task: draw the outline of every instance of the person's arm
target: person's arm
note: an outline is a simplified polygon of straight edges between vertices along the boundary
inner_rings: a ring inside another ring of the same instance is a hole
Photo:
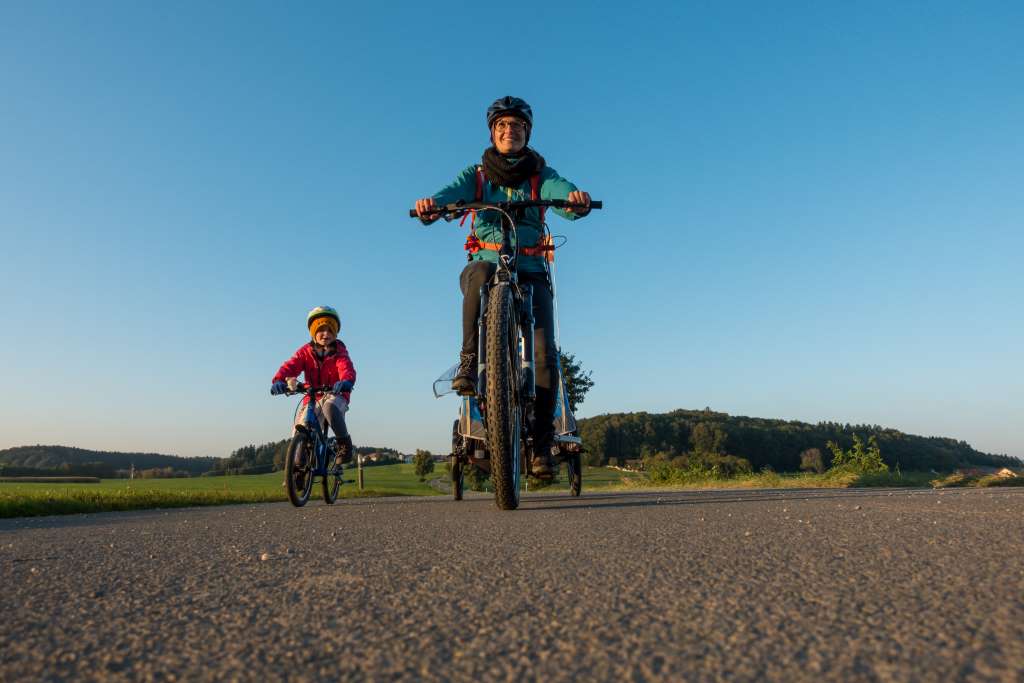
[[[468,202],[475,200],[476,192],[476,165],[471,165],[462,171],[453,182],[444,187],[432,196],[416,200],[414,207],[422,222],[427,225],[437,220],[436,216],[430,219],[430,210],[437,206],[463,201]]]
[[[273,378],[272,382],[282,381],[292,377],[296,377],[304,371],[303,354],[305,345],[294,353],[292,357],[283,363]]]
[[[562,177],[553,169],[546,166],[542,173],[540,192],[540,199],[563,199],[577,203],[589,205],[590,201],[589,193],[580,190],[570,181]],[[583,210],[552,209],[559,215],[569,220],[575,220],[583,217],[590,213],[590,208]]]
[[[350,381],[353,385],[356,380],[356,370],[345,345],[339,342],[335,361],[338,372],[339,381]]]

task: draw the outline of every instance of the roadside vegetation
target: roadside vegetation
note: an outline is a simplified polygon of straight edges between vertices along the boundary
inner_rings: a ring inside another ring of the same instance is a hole
[[[858,434],[853,435],[851,448],[843,449],[837,442],[829,441],[825,444],[831,456],[827,470],[822,452],[816,448],[806,449],[800,456],[802,472],[775,473],[769,466],[754,473],[749,461],[719,452],[718,448],[725,440],[720,435],[698,439],[696,443],[705,447],[680,456],[654,455],[643,459],[645,477],[628,481],[628,485],[638,487],[729,488],[841,488],[864,487],[925,487],[942,488],[958,486],[978,487],[999,486],[1024,486],[1024,476],[1003,476],[991,474],[957,472],[938,476],[935,472],[902,472],[899,467],[891,468],[886,464],[875,436],[870,436],[865,444]]]
[[[716,476],[706,471],[692,470],[668,473],[651,473],[648,477],[629,480],[623,483],[630,487],[705,488],[734,488],[738,489],[775,488],[793,489],[812,488],[906,487],[929,487],[935,477],[934,473],[912,472],[859,473],[850,471],[829,471],[822,473],[807,472],[795,473],[778,473],[767,470],[755,473],[738,474],[730,477]]]
[[[646,479],[646,473],[620,470],[616,468],[583,466],[583,491],[604,490],[614,490],[640,486]],[[529,478],[525,486],[528,491],[568,491],[569,482],[563,465],[551,479],[543,479]],[[465,472],[465,486],[468,491],[491,492],[489,477],[479,469],[472,467]],[[442,474],[444,482],[450,482],[450,463],[446,462]]]
[[[958,472],[934,479],[931,483],[935,488],[968,487],[980,488],[995,487],[1017,487],[1024,486],[1024,476],[1005,477],[991,474],[987,475],[964,473]]]
[[[93,512],[287,501],[280,472],[267,474],[163,479],[105,479],[97,483],[59,483],[0,482],[0,518]],[[345,498],[414,495],[440,495],[437,491],[417,478],[410,463],[364,468],[365,489],[360,492],[354,483],[344,484],[340,495]],[[350,470],[346,478],[355,479],[355,470]],[[312,505],[320,490],[314,487]]]

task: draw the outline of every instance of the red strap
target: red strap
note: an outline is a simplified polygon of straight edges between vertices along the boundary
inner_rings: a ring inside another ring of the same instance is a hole
[[[531,191],[531,200],[535,201],[539,199],[540,174],[536,174],[530,177]],[[546,207],[540,207],[540,222],[542,230],[545,223],[545,219]]]
[[[475,198],[476,203],[482,201],[483,195],[484,174],[482,166],[477,165],[475,176],[476,181]],[[470,231],[470,235],[475,241],[475,226],[476,210],[471,210],[468,214],[464,214],[459,224],[461,228],[464,225],[467,215],[470,216],[471,222]],[[471,253],[475,253],[480,249],[470,249],[470,238],[468,237],[464,248]]]

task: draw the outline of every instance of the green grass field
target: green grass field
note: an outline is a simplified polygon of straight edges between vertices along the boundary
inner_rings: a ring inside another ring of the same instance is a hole
[[[15,517],[105,511],[282,501],[288,500],[282,482],[284,473],[276,472],[271,474],[168,479],[102,480],[98,483],[40,483],[0,482],[0,517]],[[443,495],[416,477],[411,464],[364,467],[365,490],[359,491],[355,483],[345,484],[342,489],[342,497]],[[609,469],[586,467],[584,471],[584,490],[623,485],[625,479],[636,479],[639,475]],[[445,479],[447,475],[444,465],[438,464],[428,479]],[[559,482],[545,490],[567,490],[568,484],[563,468]],[[312,491],[311,504],[320,499],[320,488],[318,483]],[[357,471],[347,470],[346,479],[357,480]]]
[[[598,489],[608,489],[626,486],[644,478],[643,474],[601,467],[583,466],[583,491]],[[566,468],[563,466],[559,472],[557,482],[537,490],[530,486],[530,490],[559,491],[568,491],[569,485]]]
[[[42,483],[0,482],[0,518],[105,511],[283,501],[287,500],[281,471],[270,474],[170,479],[102,480],[98,483]],[[936,480],[932,474],[916,473],[863,475],[843,474],[791,474],[761,473],[728,479],[698,479],[652,484],[645,475],[600,467],[584,467],[583,490],[659,487],[670,488],[839,488],[870,486],[897,486],[916,487],[1022,485],[1024,478],[1005,480],[989,477],[978,481]],[[359,491],[355,483],[344,484],[341,493],[344,498],[356,497],[443,495],[416,477],[411,464],[365,467],[365,491]],[[557,483],[538,491],[563,491],[569,488],[564,467]],[[447,479],[444,465],[438,465],[428,479]],[[312,491],[311,504],[320,499],[320,488],[318,483]],[[355,469],[347,471],[346,479],[356,480],[357,474]]]
[[[287,500],[281,471],[270,474],[169,479],[103,480],[98,483],[36,483],[0,482],[0,517],[9,517],[136,509],[283,501]],[[355,483],[345,484],[341,492],[342,497],[358,497],[416,495],[440,495],[437,491],[416,479],[411,463],[364,468],[365,491],[359,491]],[[313,490],[311,501],[321,496],[318,483]],[[346,479],[356,480],[356,470],[347,470]]]

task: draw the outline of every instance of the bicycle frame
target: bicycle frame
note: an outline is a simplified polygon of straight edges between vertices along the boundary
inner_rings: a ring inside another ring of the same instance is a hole
[[[330,388],[324,387],[311,387],[307,386],[304,392],[308,398],[303,424],[296,425],[296,429],[304,431],[312,437],[314,456],[316,460],[315,468],[310,472],[314,476],[327,476],[327,470],[329,439],[327,432],[321,425],[316,415],[316,394],[325,392]]]

